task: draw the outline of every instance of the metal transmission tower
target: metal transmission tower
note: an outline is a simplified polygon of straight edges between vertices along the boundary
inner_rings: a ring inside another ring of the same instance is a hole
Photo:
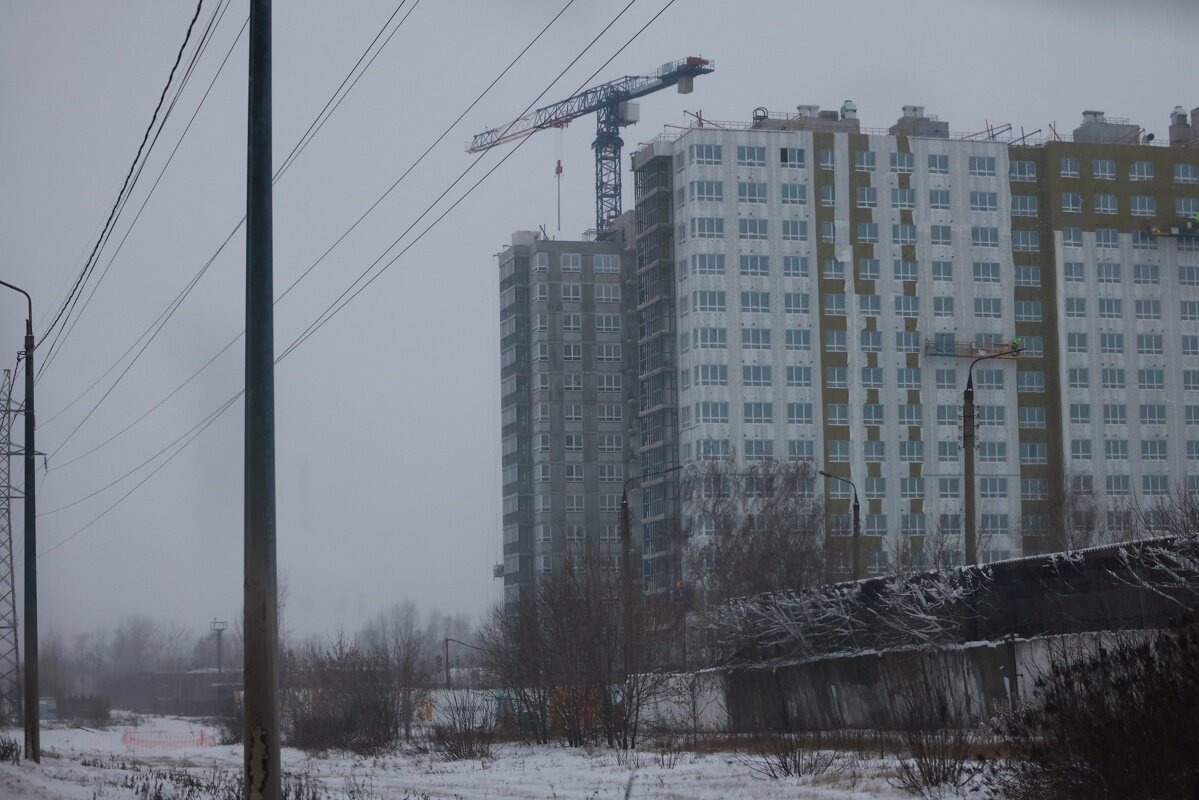
[[[13,453],[10,436],[12,420],[16,418],[18,410],[11,402],[13,377],[11,370],[4,370],[0,386],[0,727],[15,726],[20,719],[21,697],[19,682],[19,655],[11,523],[11,500],[22,495],[15,494],[12,486],[9,459]]]
[[[596,234],[603,234],[621,212],[621,149],[624,143],[620,135],[620,128],[638,122],[639,114],[636,104],[630,101],[677,84],[680,95],[693,91],[693,77],[713,72],[715,68],[714,62],[698,57],[689,57],[680,61],[665,63],[653,76],[628,76],[587,89],[571,97],[539,109],[506,125],[490,129],[473,137],[467,153],[479,153],[501,144],[526,137],[539,130],[564,127],[576,118],[597,112],[597,135],[593,144],[596,160]]]

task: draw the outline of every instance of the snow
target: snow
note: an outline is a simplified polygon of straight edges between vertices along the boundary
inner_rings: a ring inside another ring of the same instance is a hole
[[[306,772],[319,780],[331,797],[377,798],[570,798],[585,799],[622,798],[632,776],[631,798],[639,800],[771,800],[775,798],[873,800],[895,800],[906,796],[888,784],[895,767],[885,760],[847,756],[847,768],[839,774],[813,778],[770,780],[754,776],[751,766],[732,753],[679,753],[673,766],[649,749],[636,753],[631,765],[609,750],[503,744],[490,761],[444,762],[433,756],[407,752],[366,759],[339,752],[313,757],[288,747],[283,750],[284,769],[293,774]],[[197,743],[215,741],[215,731],[195,720],[146,716],[137,727],[114,726],[106,730],[47,726],[42,731],[43,763],[0,764],[0,797],[14,800],[132,798],[135,790],[128,787],[153,769],[180,769],[203,778],[217,770],[234,776],[242,763],[242,747]],[[0,732],[21,740],[19,729]]]

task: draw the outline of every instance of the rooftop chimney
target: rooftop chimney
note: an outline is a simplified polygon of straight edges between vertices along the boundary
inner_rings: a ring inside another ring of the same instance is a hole
[[[893,135],[900,135],[924,138],[948,138],[949,134],[948,123],[926,115],[924,105],[903,105],[902,110],[902,115],[899,119],[888,131]]]
[[[1199,148],[1199,134],[1192,123],[1199,114],[1199,109],[1193,110],[1189,122],[1186,110],[1181,106],[1175,106],[1170,116],[1169,140],[1170,146]]]

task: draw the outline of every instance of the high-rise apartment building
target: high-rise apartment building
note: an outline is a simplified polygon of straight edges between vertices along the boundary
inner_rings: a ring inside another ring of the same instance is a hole
[[[619,503],[623,483],[635,469],[636,446],[629,432],[636,423],[637,407],[631,402],[634,372],[635,298],[629,288],[633,265],[624,240],[631,214],[626,214],[606,241],[558,241],[530,232],[514,233],[511,246],[500,254],[503,539],[505,600],[513,603],[568,557],[580,557],[585,551],[617,570],[620,565]]]
[[[1064,506],[1080,517],[1064,524],[1119,532],[1134,506],[1146,510],[1168,491],[1199,485],[1199,237],[1153,235],[1153,227],[1199,214],[1199,149],[1184,111],[1174,110],[1170,142],[1149,146],[1138,127],[1090,111],[1070,141],[1000,141],[993,133],[961,137],[914,105],[887,131],[863,131],[851,102],[837,113],[802,105],[794,116],[756,112],[752,123],[708,125],[660,137],[635,154],[642,473],[649,475],[710,458],[805,460],[856,483],[863,499],[868,572],[882,569],[890,553],[904,553],[919,562],[928,536],[957,538],[963,527],[962,392],[972,363],[977,407],[977,519],[984,561],[1051,548],[1060,539]],[[645,492],[642,504],[646,587],[665,588],[680,576],[681,560],[663,535],[678,475],[668,475]],[[849,533],[849,487],[832,480],[825,487],[832,534]],[[834,534],[830,547],[834,571],[848,571],[849,547]],[[1018,347],[1022,357],[974,360]]]

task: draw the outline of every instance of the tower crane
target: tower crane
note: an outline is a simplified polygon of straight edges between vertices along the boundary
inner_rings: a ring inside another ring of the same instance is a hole
[[[603,234],[621,212],[621,149],[624,143],[620,136],[620,128],[638,122],[640,112],[633,100],[671,86],[677,86],[680,95],[692,92],[694,77],[715,71],[714,61],[693,56],[664,64],[652,76],[627,76],[589,88],[569,98],[538,109],[506,125],[490,129],[474,136],[467,148],[467,153],[479,153],[505,143],[524,138],[540,130],[565,127],[570,121],[593,112],[597,113],[597,134],[592,146],[596,154],[596,234]]]

